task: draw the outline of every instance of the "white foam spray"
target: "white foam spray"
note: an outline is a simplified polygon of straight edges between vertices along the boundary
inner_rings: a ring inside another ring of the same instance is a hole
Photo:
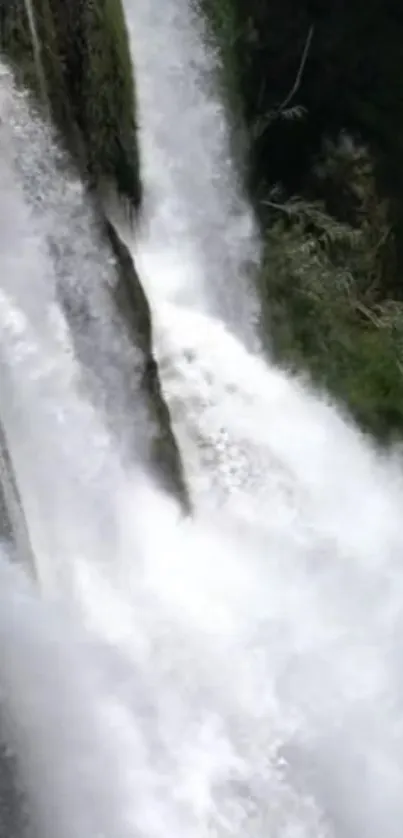
[[[22,103],[18,125],[9,120],[0,126],[0,353],[1,413],[39,571],[40,591],[32,589],[20,570],[9,566],[5,552],[0,555],[0,691],[7,732],[16,750],[34,824],[42,838],[132,838],[245,838],[399,838],[402,823],[403,741],[401,510],[403,496],[401,463],[381,455],[326,400],[249,353],[230,314],[228,327],[214,298],[214,283],[202,260],[199,244],[211,229],[205,212],[187,227],[182,213],[186,178],[164,177],[160,164],[168,152],[190,172],[193,146],[184,147],[175,97],[168,101],[168,88],[179,79],[195,96],[195,124],[212,143],[217,114],[215,99],[201,101],[186,44],[192,43],[201,61],[205,54],[187,6],[143,0],[136,9],[143,42],[139,86],[145,124],[143,153],[150,189],[143,232],[136,244],[155,313],[158,357],[196,507],[194,521],[179,521],[174,503],[157,492],[150,479],[141,477],[141,462],[127,470],[82,368],[78,338],[61,313],[54,264],[44,243],[53,217],[55,237],[77,231],[66,209],[70,187],[67,173],[53,172],[60,200],[42,214],[33,211],[15,139],[33,123]],[[219,188],[222,238],[223,255],[235,244],[232,175]],[[156,55],[164,28],[168,86],[158,95]],[[153,106],[173,109],[163,133],[153,133]],[[92,248],[86,262],[87,277],[99,281],[99,262]],[[99,328],[107,343],[115,333],[107,306]],[[93,310],[88,284],[78,282],[77,292]],[[196,184],[208,183],[209,171],[198,166]],[[218,160],[209,149],[211,172]],[[81,196],[82,218],[90,213]],[[42,180],[38,166],[32,188]]]

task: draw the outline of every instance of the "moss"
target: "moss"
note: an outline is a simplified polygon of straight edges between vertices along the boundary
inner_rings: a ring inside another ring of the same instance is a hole
[[[233,108],[239,107],[239,84],[235,45],[237,37],[237,23],[233,3],[228,0],[222,0],[221,4],[213,0],[199,0],[199,8],[207,23],[206,31],[212,49],[219,54],[221,65],[221,77],[224,90]]]
[[[135,112],[135,96],[133,74],[128,38],[121,0],[68,0],[38,0],[35,4],[35,25],[39,40],[41,65],[46,83],[47,102],[44,103],[24,0],[1,0],[2,48],[15,67],[17,77],[22,84],[32,90],[38,100],[49,106],[54,120],[67,146],[73,153],[82,171],[97,188],[112,183],[120,194],[135,208],[140,204],[141,192]]]
[[[9,454],[6,436],[2,423],[0,421],[0,543],[3,539],[8,544],[13,540],[18,547],[20,559],[26,564],[26,570],[31,574],[35,575],[35,566],[29,534],[12,462]]]
[[[3,0],[0,4],[1,50],[11,62],[16,72],[18,81],[39,94],[37,70],[35,64],[32,40],[29,25],[25,4],[20,0]]]
[[[141,196],[135,114],[135,95],[132,64],[124,15],[120,0],[90,0],[77,6],[77,13],[72,25],[67,52],[65,58],[67,69],[66,76],[69,94],[73,107],[76,121],[84,139],[90,176],[97,182],[104,179],[115,181],[119,192],[130,200],[135,207],[139,204]],[[64,22],[58,14],[60,37],[62,37]]]
[[[238,38],[238,22],[234,4],[231,0],[223,0],[219,2],[215,0],[196,0],[197,8],[202,21],[202,32],[208,48],[214,59],[214,89],[218,91],[220,98],[226,109],[226,119],[229,129],[230,154],[238,174],[246,180],[249,150],[249,139],[243,114],[243,102],[240,92],[241,88],[239,74],[236,46]]]

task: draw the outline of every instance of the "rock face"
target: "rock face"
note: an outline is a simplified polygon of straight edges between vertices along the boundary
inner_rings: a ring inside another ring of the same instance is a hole
[[[0,539],[8,543],[14,541],[18,546],[19,554],[29,573],[34,574],[34,565],[28,532],[17,485],[15,480],[11,461],[8,454],[7,443],[1,422],[0,423]]]
[[[21,781],[15,757],[10,751],[7,744],[0,738],[0,838],[21,838],[28,835],[35,836],[29,817],[27,803],[24,795],[21,791]],[[3,720],[0,715],[0,729],[3,730]]]
[[[139,445],[163,485],[177,495],[186,511],[189,505],[178,448],[172,431],[169,413],[161,392],[157,367],[152,354],[152,336],[149,306],[130,254],[107,217],[102,198],[106,189],[118,195],[124,206],[136,212],[142,198],[137,146],[133,73],[121,0],[38,0],[0,0],[1,46],[14,69],[16,80],[33,92],[33,100],[41,115],[50,116],[70,159],[78,169],[87,191],[87,210],[92,218],[84,223],[95,228],[95,240],[89,243],[87,257],[98,237],[102,246],[98,250],[99,274],[101,282],[102,260],[107,267],[103,274],[115,272],[115,279],[107,283],[122,330],[139,352],[133,354],[136,369],[127,371],[129,354],[120,362],[118,349],[105,347],[105,358],[109,364],[108,377],[130,382],[124,404],[110,406],[110,415],[130,416],[133,411],[133,439],[143,432]],[[65,243],[50,235],[48,245],[57,268],[60,296],[68,317],[90,322],[92,318],[82,295],[78,303],[74,298],[73,284],[68,281],[69,269],[77,268]],[[78,336],[78,354],[85,364],[92,333],[84,328]],[[46,212],[46,197],[35,209],[36,213]],[[50,151],[42,165],[51,172]],[[76,217],[78,234],[81,221]],[[136,428],[136,416],[142,417]],[[148,432],[139,429],[148,425]]]
[[[11,538],[13,533],[5,490],[5,482],[6,478],[4,472],[5,470],[2,464],[2,457],[0,452],[0,527],[0,541],[4,540],[7,541]]]
[[[114,227],[109,221],[105,219],[105,228],[118,268],[118,277],[114,292],[115,301],[120,314],[125,321],[134,342],[143,352],[144,363],[141,378],[141,392],[146,401],[150,434],[149,439],[149,452],[150,464],[165,489],[178,496],[185,511],[190,512],[190,502],[186,486],[179,450],[172,429],[169,411],[162,394],[157,365],[150,349],[152,345],[152,326],[145,295],[137,275],[129,250],[118,235]]]
[[[105,182],[116,187],[117,191],[135,208],[140,204],[141,188],[136,131],[134,78],[121,0],[68,0],[37,0],[31,5],[32,0],[0,0],[1,41],[3,50],[13,65],[17,78],[23,86],[34,91],[43,108],[49,111],[65,144],[72,153],[84,176],[92,185],[101,186]]]

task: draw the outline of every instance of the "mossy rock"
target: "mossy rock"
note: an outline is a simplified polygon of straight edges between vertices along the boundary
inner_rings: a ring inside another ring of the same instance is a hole
[[[24,514],[19,491],[7,445],[7,441],[1,421],[0,423],[0,541],[4,540],[10,548],[12,543],[17,547],[21,560],[25,563],[27,571],[33,575],[36,573],[26,520]]]
[[[127,32],[121,0],[35,0],[33,23],[39,46],[39,53],[35,56],[35,40],[24,0],[0,0],[1,48],[11,62],[20,83],[32,91],[41,105],[49,110],[66,146],[73,154],[83,174],[97,187],[112,184],[132,208],[138,208],[141,198],[141,191],[136,124],[134,79]]]
[[[116,261],[118,278],[114,294],[115,302],[120,313],[127,325],[135,343],[143,352],[144,362],[141,386],[142,395],[146,399],[150,424],[153,430],[150,452],[150,464],[156,475],[160,477],[163,487],[178,497],[185,512],[190,512],[190,502],[184,476],[180,454],[172,428],[169,410],[162,395],[157,364],[152,353],[152,330],[149,306],[129,250],[117,233],[113,225],[105,218],[103,225]]]

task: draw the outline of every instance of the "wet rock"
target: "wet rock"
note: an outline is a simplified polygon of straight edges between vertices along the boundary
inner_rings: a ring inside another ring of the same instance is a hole
[[[129,251],[110,222],[105,220],[105,230],[116,259],[118,279],[114,292],[114,298],[120,313],[124,319],[137,345],[142,349],[144,361],[142,375],[141,390],[146,400],[149,413],[149,422],[152,429],[151,442],[149,450],[150,463],[157,475],[161,476],[163,486],[178,496],[185,510],[189,512],[190,504],[178,448],[172,429],[169,411],[162,394],[158,368],[152,352],[152,326],[148,303]]]
[[[134,77],[123,10],[120,0],[68,0],[38,0],[31,4],[29,0],[0,0],[0,47],[10,60],[21,85],[32,91],[40,108],[52,117],[63,141],[73,155],[83,175],[91,184],[101,188],[111,184],[134,210],[141,201],[141,191],[136,126]]]

